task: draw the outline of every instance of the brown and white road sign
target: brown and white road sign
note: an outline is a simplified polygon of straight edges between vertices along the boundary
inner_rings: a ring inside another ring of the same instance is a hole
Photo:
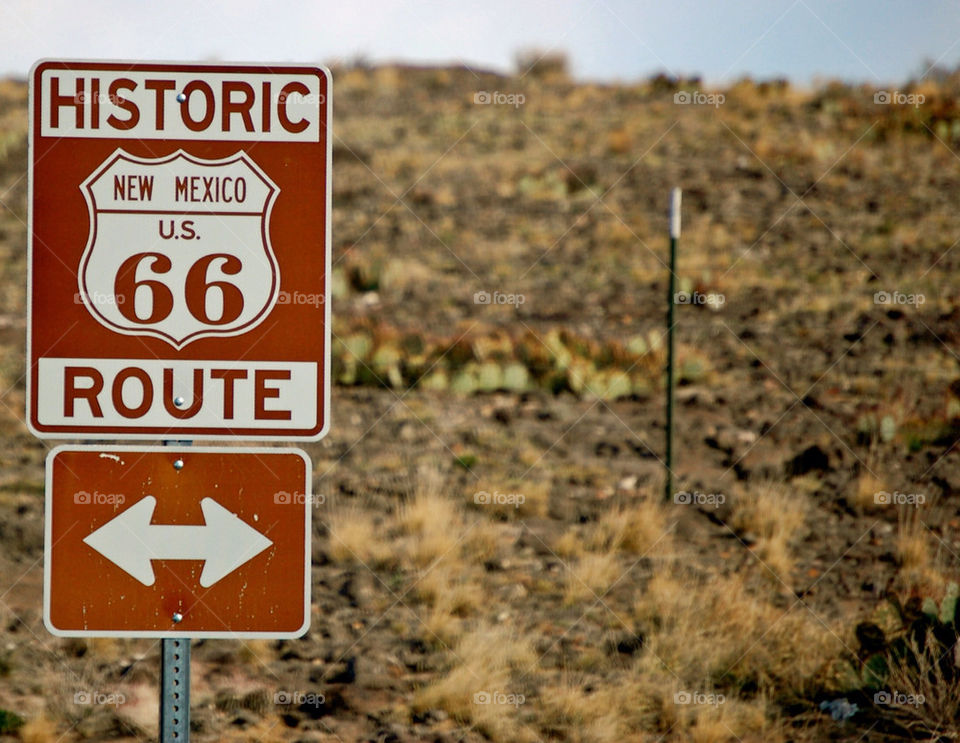
[[[330,120],[330,74],[322,68],[291,66],[43,61],[31,71],[28,338],[28,419],[32,432],[44,438],[180,438],[285,440],[321,438],[329,426]]]
[[[289,638],[301,636],[309,626],[310,549],[311,507],[319,500],[311,494],[311,463],[302,450],[241,448],[89,446],[56,448],[48,455],[46,469],[44,620],[49,631],[58,636]]]

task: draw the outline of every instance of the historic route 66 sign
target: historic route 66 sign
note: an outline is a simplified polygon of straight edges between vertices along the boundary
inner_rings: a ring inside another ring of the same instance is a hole
[[[269,216],[278,188],[243,151],[222,160],[201,160],[180,150],[166,157],[153,159],[136,158],[119,149],[81,185],[90,213],[90,233],[80,269],[79,286],[83,302],[98,321],[120,333],[160,337],[178,349],[203,336],[241,334],[262,321],[277,300],[280,276],[269,238]]]
[[[31,73],[27,423],[36,435],[48,438],[180,438],[286,440],[321,438],[329,427],[330,130],[330,75],[325,69],[301,66],[43,61]]]

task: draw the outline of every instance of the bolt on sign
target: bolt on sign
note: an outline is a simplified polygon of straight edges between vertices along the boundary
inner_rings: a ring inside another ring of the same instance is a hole
[[[57,447],[47,457],[46,471],[44,622],[51,633],[60,636],[271,638],[301,637],[309,625],[311,505],[318,500],[311,493],[311,460],[298,449],[105,446]]]
[[[329,426],[330,120],[330,74],[322,68],[290,66],[42,61],[31,71],[28,334],[28,421],[37,437],[316,440]]]

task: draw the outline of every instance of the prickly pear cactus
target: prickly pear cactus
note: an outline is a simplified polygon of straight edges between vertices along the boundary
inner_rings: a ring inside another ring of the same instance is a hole
[[[657,332],[634,336],[625,343],[617,341],[600,341],[579,336],[568,329],[558,327],[540,336],[529,331],[518,337],[502,330],[453,339],[436,338],[420,332],[400,332],[388,326],[367,321],[348,328],[336,328],[333,346],[333,374],[338,384],[387,386],[396,389],[418,386],[431,390],[466,395],[503,391],[517,393],[539,388],[553,393],[570,392],[580,397],[607,400],[648,396],[662,385],[664,352]],[[681,358],[680,383],[695,383],[703,380],[712,370],[706,357],[688,349]]]

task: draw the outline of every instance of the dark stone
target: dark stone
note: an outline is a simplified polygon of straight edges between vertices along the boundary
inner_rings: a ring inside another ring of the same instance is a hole
[[[608,652],[612,653],[615,652],[622,655],[632,656],[642,649],[644,643],[644,639],[642,633],[627,634],[625,633],[616,639],[612,640],[608,643]]]
[[[350,684],[356,682],[356,658],[351,657],[346,660],[342,668],[335,673],[328,679],[328,683],[337,684]]]
[[[855,627],[855,632],[859,645],[861,657],[866,657],[884,650],[887,644],[885,635],[882,629],[874,623],[870,622],[861,622]]]
[[[803,475],[813,471],[825,471],[829,470],[829,456],[818,445],[812,445],[795,456],[786,463],[785,469],[787,477],[793,477]]]
[[[610,442],[602,442],[597,443],[595,447],[595,455],[599,457],[607,456],[614,457],[619,454],[620,448],[617,444]]]

